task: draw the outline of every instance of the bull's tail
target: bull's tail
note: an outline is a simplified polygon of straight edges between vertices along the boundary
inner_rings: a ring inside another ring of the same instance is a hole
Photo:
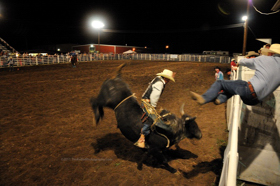
[[[115,78],[121,78],[121,72],[122,68],[126,66],[126,63],[124,63],[119,66],[118,67],[116,71],[116,75],[112,78],[114,79]]]
[[[104,113],[103,106],[98,105],[98,103],[97,98],[92,97],[90,100],[90,103],[94,113],[95,117],[95,122],[97,125],[99,121],[102,117],[103,119]]]

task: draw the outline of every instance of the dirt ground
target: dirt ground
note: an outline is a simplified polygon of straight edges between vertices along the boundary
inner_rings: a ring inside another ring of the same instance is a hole
[[[11,73],[6,69],[0,69],[0,83],[1,87],[0,106],[0,132],[1,136],[0,163],[0,185],[193,185],[206,185],[212,186],[218,184],[222,166],[222,155],[227,142],[228,134],[226,124],[226,104],[217,106],[212,103],[200,106],[190,98],[189,90],[202,93],[215,81],[214,74],[214,67],[219,65],[224,73],[229,64],[225,64],[190,62],[163,62],[141,61],[125,61],[129,63],[122,71],[123,79],[127,82],[139,101],[149,82],[154,78],[155,74],[167,69],[177,72],[175,79],[176,83],[170,82],[166,87],[159,101],[157,108],[164,107],[179,116],[179,109],[182,103],[185,103],[185,112],[192,116],[197,116],[196,120],[202,132],[202,140],[194,140],[186,139],[180,142],[181,152],[185,154],[184,160],[175,156],[174,147],[170,148],[169,164],[179,171],[173,174],[162,168],[153,165],[151,158],[144,163],[142,171],[137,169],[137,162],[144,153],[136,147],[119,132],[113,110],[105,109],[104,119],[95,127],[93,123],[93,114],[89,102],[91,96],[97,96],[104,80],[111,77],[116,69],[123,61],[98,61],[80,63],[73,69],[70,64],[24,67]]]

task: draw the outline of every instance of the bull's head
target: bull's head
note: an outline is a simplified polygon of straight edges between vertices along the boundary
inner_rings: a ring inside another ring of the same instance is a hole
[[[181,117],[184,122],[186,130],[186,137],[189,138],[193,138],[200,139],[202,138],[202,134],[201,131],[198,126],[195,120],[196,118],[197,117],[192,117],[186,114],[185,115],[184,109],[184,105],[183,103],[180,109]]]

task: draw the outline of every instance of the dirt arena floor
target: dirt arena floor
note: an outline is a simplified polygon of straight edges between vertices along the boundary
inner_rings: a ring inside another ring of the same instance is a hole
[[[185,158],[178,158],[172,146],[169,152],[169,164],[179,171],[174,174],[153,164],[154,159],[149,159],[145,162],[141,171],[137,169],[137,162],[144,153],[136,147],[122,135],[118,129],[113,110],[105,109],[105,116],[98,126],[93,125],[93,114],[89,102],[91,96],[97,96],[104,80],[111,77],[117,68],[123,61],[98,61],[80,63],[75,69],[69,64],[25,67],[17,69],[13,72],[9,72],[8,69],[0,69],[0,83],[1,87],[0,106],[0,132],[1,136],[0,163],[0,185],[136,185],[195,185],[212,186],[218,184],[222,166],[222,157],[227,141],[228,133],[226,129],[226,104],[217,106],[212,103],[200,106],[190,98],[189,90],[202,93],[215,81],[214,74],[214,67],[219,65],[224,73],[229,64],[225,64],[190,62],[163,62],[141,61],[125,61],[129,63],[122,71],[123,79],[127,82],[139,101],[149,82],[154,78],[155,74],[167,69],[177,72],[175,79],[176,83],[170,82],[166,87],[159,101],[157,108],[164,107],[179,116],[179,109],[182,103],[185,103],[185,112],[192,116],[197,116],[196,120],[202,132],[203,136],[201,140],[195,140],[185,139],[179,143]]]

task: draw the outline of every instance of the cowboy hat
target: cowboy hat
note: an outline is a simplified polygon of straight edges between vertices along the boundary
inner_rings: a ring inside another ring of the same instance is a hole
[[[272,44],[269,49],[265,48],[262,49],[262,52],[268,52],[273,53],[280,54],[280,44]]]
[[[245,57],[255,56],[259,56],[259,53],[257,53],[254,51],[249,51],[247,55]]]
[[[155,74],[158,76],[161,76],[171,80],[174,82],[175,82],[174,75],[175,74],[171,71],[167,69],[164,69],[163,72]]]

